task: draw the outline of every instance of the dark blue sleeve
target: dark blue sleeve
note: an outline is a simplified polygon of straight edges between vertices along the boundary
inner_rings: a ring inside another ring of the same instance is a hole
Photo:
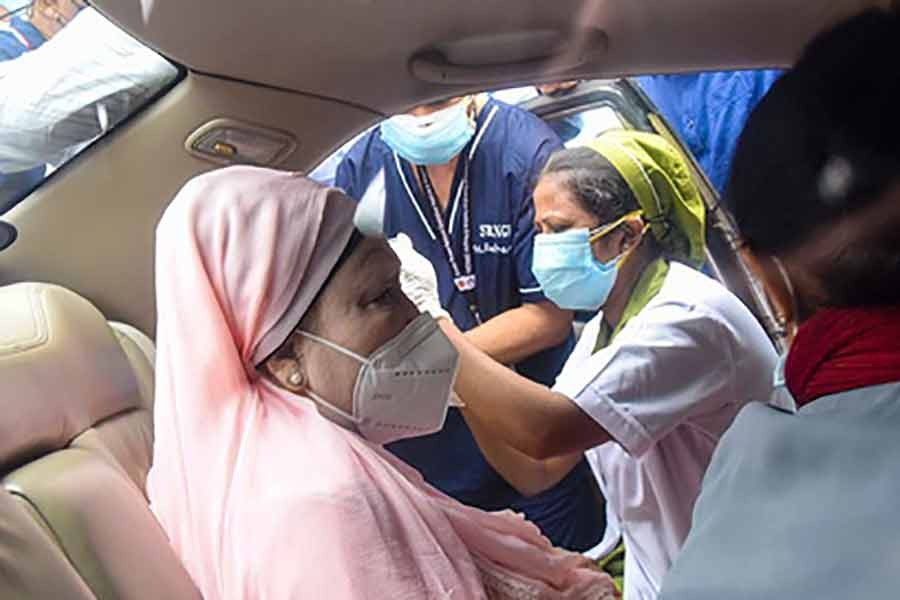
[[[519,171],[514,174],[514,210],[516,210],[513,238],[513,249],[519,293],[522,302],[541,302],[546,300],[540,286],[531,271],[534,239],[536,232],[534,221],[533,190],[541,171],[552,153],[564,147],[557,134],[535,116],[527,113],[522,117],[536,121],[529,127],[522,127],[515,134],[516,142],[522,144],[518,152],[514,153],[513,171]]]
[[[750,115],[756,106],[782,72],[774,70],[736,71],[732,76],[740,81],[740,85],[734,87],[743,91],[739,94],[732,94],[730,99],[709,115],[710,121],[708,129],[711,138],[707,140],[709,156],[703,165],[707,175],[719,193],[723,194],[730,172],[731,164],[739,138]]]
[[[736,143],[750,113],[781,72],[773,70],[748,70],[648,76],[636,78],[637,82],[697,160],[715,187],[721,193],[727,179]]]
[[[359,201],[376,173],[383,167],[383,153],[379,151],[378,130],[373,130],[360,139],[343,158],[337,168],[334,181],[334,186],[343,189],[347,195]]]

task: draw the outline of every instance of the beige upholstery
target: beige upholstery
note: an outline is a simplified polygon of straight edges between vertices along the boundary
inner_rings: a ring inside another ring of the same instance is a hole
[[[199,594],[173,552],[147,504],[144,486],[151,459],[152,425],[153,346],[147,337],[127,325],[111,324],[86,300],[58,286],[28,283],[0,288],[0,471],[0,598],[100,598],[104,599],[199,598]]]
[[[0,490],[0,597],[12,599],[46,599],[86,600],[95,598],[88,588],[71,566],[62,551],[52,542],[49,533],[30,517],[25,506],[4,490]]]

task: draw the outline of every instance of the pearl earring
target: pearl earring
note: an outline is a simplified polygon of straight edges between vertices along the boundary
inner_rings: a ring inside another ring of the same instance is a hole
[[[288,379],[288,383],[294,386],[298,386],[302,384],[303,380],[302,374],[296,371],[289,375]]]

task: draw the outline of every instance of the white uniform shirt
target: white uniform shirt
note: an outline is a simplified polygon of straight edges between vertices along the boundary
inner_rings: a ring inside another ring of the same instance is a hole
[[[648,305],[628,322],[609,346],[592,355],[602,316],[598,315],[588,324],[553,389],[567,396],[608,431],[618,443],[611,442],[589,450],[586,454],[620,526],[626,549],[624,600],[656,599],[662,579],[689,532],[693,507],[704,474],[719,438],[742,406],[751,400],[767,400],[777,357],[772,344],[749,310],[721,284],[683,265],[672,263],[662,287]]]

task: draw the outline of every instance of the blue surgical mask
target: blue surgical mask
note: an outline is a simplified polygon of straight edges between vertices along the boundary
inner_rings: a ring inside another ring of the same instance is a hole
[[[601,262],[594,257],[591,245],[614,231],[627,220],[642,216],[644,211],[638,209],[622,216],[611,223],[592,229],[578,228],[559,233],[539,234],[535,237],[532,271],[542,288],[545,296],[560,307],[569,310],[596,310],[606,303],[616,281],[620,266],[636,244],[609,262]],[[641,236],[649,227],[645,224]]]
[[[596,310],[605,304],[615,283],[623,254],[608,262],[601,262],[594,257],[591,246],[591,231],[585,228],[579,228],[559,233],[539,234],[535,236],[532,270],[546,297],[561,308],[569,310]]]
[[[383,142],[402,158],[416,165],[425,165],[444,164],[460,153],[475,133],[475,125],[468,113],[469,102],[462,101],[425,116],[399,115],[386,119],[380,126],[381,134]]]

